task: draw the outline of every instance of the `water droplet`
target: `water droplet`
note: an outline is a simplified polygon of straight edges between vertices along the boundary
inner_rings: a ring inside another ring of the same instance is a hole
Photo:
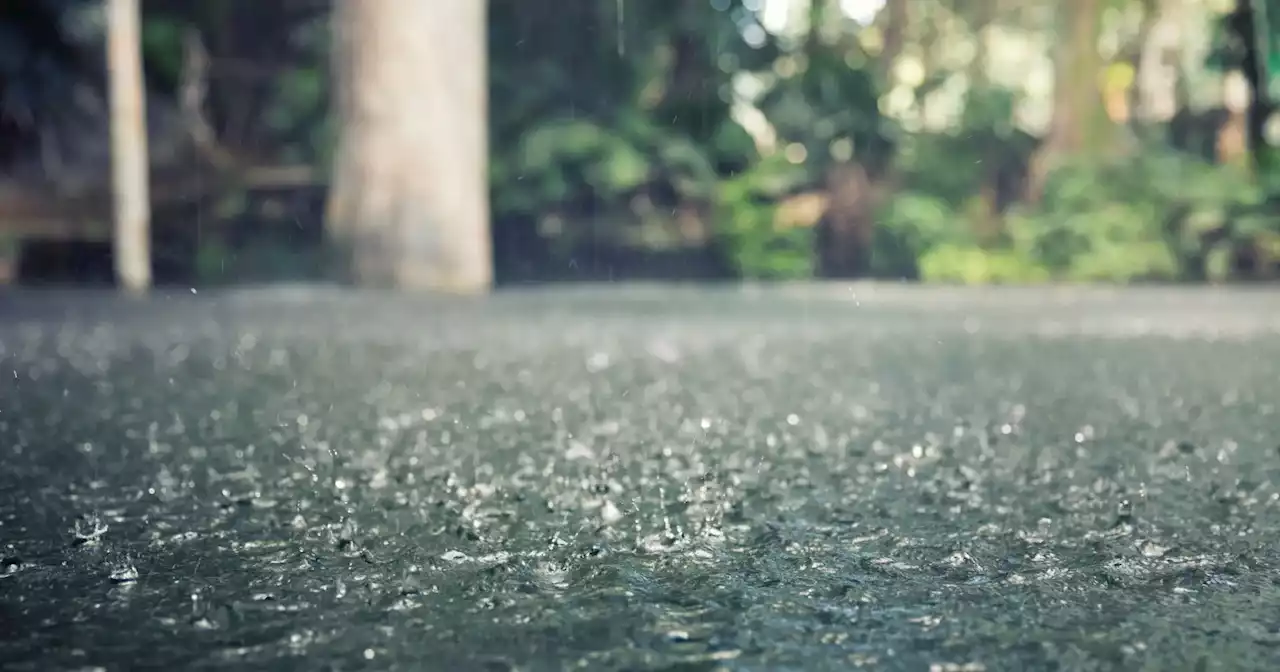
[[[596,459],[595,452],[583,442],[575,440],[570,440],[568,449],[565,454],[565,458],[569,460],[577,460],[590,461]]]
[[[602,371],[610,366],[611,359],[608,353],[604,352],[596,352],[589,357],[586,364],[589,372],[594,373]]]
[[[606,525],[612,525],[618,522],[624,517],[622,512],[618,508],[612,501],[606,500],[601,507],[601,518]]]
[[[343,523],[341,527],[334,536],[335,546],[340,550],[349,550],[354,547],[357,530],[357,525],[352,519],[348,518]]]
[[[1168,548],[1160,545],[1148,539],[1147,541],[1143,542],[1140,548],[1140,551],[1143,556],[1150,558],[1157,558],[1162,557],[1167,553]]]
[[[420,580],[415,576],[410,574],[405,576],[401,583],[399,591],[401,596],[416,595],[422,593],[423,589]]]
[[[445,561],[457,564],[470,560],[470,556],[460,551],[452,550],[443,554],[441,557]]]
[[[91,513],[77,518],[75,522],[73,532],[75,544],[87,544],[97,542],[109,529],[109,525],[96,514]]]
[[[139,577],[139,573],[132,562],[125,561],[113,567],[109,576],[110,581],[114,583],[134,583]]]
[[[666,633],[666,637],[669,641],[676,642],[686,642],[691,640],[690,636],[687,632],[680,630],[674,630]]]
[[[1117,519],[1116,524],[1119,525],[1133,522],[1134,510],[1132,502],[1127,499],[1123,499],[1117,507]]]
[[[0,578],[6,578],[14,575],[24,567],[21,559],[17,557],[5,557],[0,560]]]

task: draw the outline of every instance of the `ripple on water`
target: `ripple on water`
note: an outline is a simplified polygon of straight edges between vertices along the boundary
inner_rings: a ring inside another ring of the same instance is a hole
[[[956,331],[946,316],[882,314],[783,318],[727,306],[723,316],[553,318],[517,302],[492,315],[483,308],[429,328],[408,312],[349,305],[332,315],[289,314],[282,305],[244,322],[190,318],[157,330],[116,323],[91,332],[20,334],[0,324],[4,363],[18,374],[23,393],[0,414],[5,486],[0,582],[24,639],[0,639],[0,657],[61,669],[84,664],[50,643],[58,623],[74,623],[82,648],[166,666],[193,659],[224,667],[270,665],[289,655],[347,667],[435,664],[445,669],[474,669],[479,661],[522,669],[567,662],[591,669],[849,669],[1035,669],[1051,658],[1066,667],[1176,668],[1211,652],[1240,669],[1268,669],[1275,632],[1277,499],[1272,400],[1280,393],[1280,343],[1151,339],[1126,326],[1105,337],[1027,338],[1044,321],[980,316],[982,328]],[[377,323],[402,327],[379,336]]]

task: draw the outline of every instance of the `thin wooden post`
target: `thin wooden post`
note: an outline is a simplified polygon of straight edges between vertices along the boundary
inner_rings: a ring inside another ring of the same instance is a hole
[[[114,213],[114,257],[116,277],[121,287],[132,292],[143,292],[151,286],[149,171],[144,82],[142,69],[139,0],[105,0],[107,5],[107,36]]]

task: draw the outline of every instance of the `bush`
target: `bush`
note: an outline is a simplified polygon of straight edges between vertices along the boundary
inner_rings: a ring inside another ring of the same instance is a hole
[[[920,262],[921,277],[924,281],[973,285],[988,284],[1028,284],[1044,282],[1051,278],[1048,270],[1013,250],[988,250],[972,245],[944,244],[924,254]]]
[[[1051,174],[1040,207],[1007,218],[1006,227],[1014,249],[1036,261],[1060,279],[1085,281],[1175,280],[1225,277],[1223,269],[1213,269],[1208,261],[1242,245],[1251,245],[1272,228],[1272,219],[1263,216],[1264,194],[1249,176],[1230,166],[1217,166],[1183,153],[1156,149],[1118,160],[1070,163]]]
[[[718,246],[739,275],[745,278],[782,280],[809,278],[814,273],[814,233],[820,211],[808,218],[782,217],[787,201],[785,195],[794,190],[805,178],[803,171],[780,156],[772,156],[764,159],[748,170],[719,184],[716,202],[716,230]]]
[[[921,265],[923,258],[940,245],[961,245],[971,242],[967,223],[964,217],[955,212],[945,200],[923,193],[908,191],[893,196],[879,209],[876,218],[876,228],[871,257],[871,271],[878,277],[917,279],[923,277]]]
[[[1267,215],[1265,192],[1246,174],[1232,166],[1219,166],[1184,153],[1158,148],[1118,159],[1078,160],[1062,165],[1050,175],[1040,202],[1036,207],[1018,207],[1004,214],[998,236],[975,237],[976,222],[956,207],[954,196],[916,190],[896,194],[879,210],[872,268],[877,275],[966,284],[1043,282],[1051,279],[1080,282],[1112,282],[1229,279],[1242,273],[1237,259],[1251,255],[1260,264],[1274,264],[1280,257],[1280,231],[1276,219]]]

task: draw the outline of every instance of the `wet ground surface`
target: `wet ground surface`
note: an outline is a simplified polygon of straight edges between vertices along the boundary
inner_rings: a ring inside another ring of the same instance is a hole
[[[1280,669],[1280,293],[1203,290],[939,290],[831,286],[761,291],[643,287],[506,293],[485,301],[435,301],[323,290],[277,289],[125,300],[101,294],[0,295],[0,667],[7,669],[801,670]]]

